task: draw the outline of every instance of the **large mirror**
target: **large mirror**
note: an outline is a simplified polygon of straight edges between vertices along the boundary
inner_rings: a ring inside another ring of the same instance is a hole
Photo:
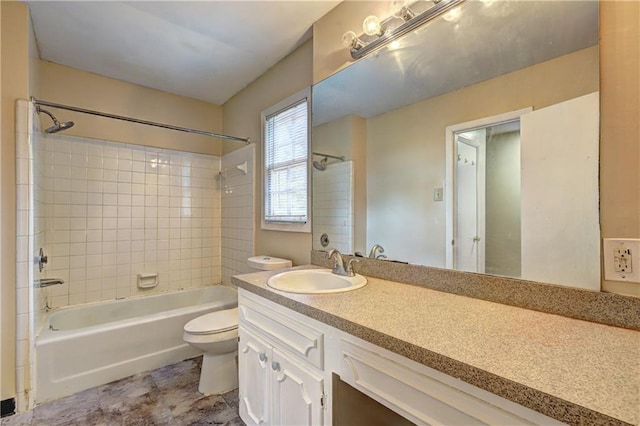
[[[348,66],[313,87],[313,248],[317,250],[336,248],[343,252],[429,266],[444,267],[593,289],[600,289],[600,242],[598,214],[598,135],[599,122],[598,1],[465,1],[454,19],[437,18],[400,40]],[[371,251],[376,243],[385,251]]]

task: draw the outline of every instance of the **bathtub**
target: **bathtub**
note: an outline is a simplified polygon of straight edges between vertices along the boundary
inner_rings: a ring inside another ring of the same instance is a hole
[[[50,311],[44,320],[42,329],[36,339],[36,404],[46,402],[141,372],[178,362],[199,355],[197,351],[183,341],[183,327],[190,320],[205,313],[237,306],[237,293],[235,289],[220,285],[214,285],[202,288],[170,293],[62,308]]]

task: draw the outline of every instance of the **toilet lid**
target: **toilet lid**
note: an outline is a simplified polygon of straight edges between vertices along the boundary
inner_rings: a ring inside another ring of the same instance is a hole
[[[238,308],[236,308],[217,311],[198,317],[188,322],[184,327],[184,331],[193,334],[210,334],[228,331],[238,327]]]

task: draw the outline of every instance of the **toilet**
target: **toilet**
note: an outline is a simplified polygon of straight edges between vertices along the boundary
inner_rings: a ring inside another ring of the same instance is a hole
[[[238,307],[234,308],[216,311],[198,317],[190,321],[184,326],[183,339],[188,344],[204,353],[198,390],[205,395],[222,394],[238,387],[237,351],[238,347]],[[250,272],[264,271],[280,269],[293,266],[290,260],[266,256],[255,256],[248,259],[248,267]]]
[[[236,360],[238,344],[238,307],[230,309],[220,310],[200,316],[188,322],[184,327],[183,340],[200,351],[204,352],[198,389],[200,393],[207,395],[220,394],[235,389],[238,385],[237,364]]]
[[[268,256],[255,256],[247,259],[247,263],[249,272],[255,272],[276,270],[281,269],[288,268],[292,266],[291,260]]]

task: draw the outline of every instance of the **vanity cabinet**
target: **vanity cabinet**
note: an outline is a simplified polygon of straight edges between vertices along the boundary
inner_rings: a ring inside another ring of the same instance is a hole
[[[332,401],[332,375],[337,375],[344,382],[412,422],[421,425],[440,424],[483,425],[506,424],[533,424],[556,425],[560,422],[440,372],[251,293],[240,288],[239,295],[239,390],[241,418],[249,425],[265,424],[284,425],[331,425],[333,412],[342,401]],[[367,407],[346,407],[346,409],[362,410]]]
[[[325,378],[322,369],[322,333],[292,318],[287,318],[252,301],[246,300],[240,307],[239,330],[239,384],[240,416],[247,425],[320,425],[324,424]]]

